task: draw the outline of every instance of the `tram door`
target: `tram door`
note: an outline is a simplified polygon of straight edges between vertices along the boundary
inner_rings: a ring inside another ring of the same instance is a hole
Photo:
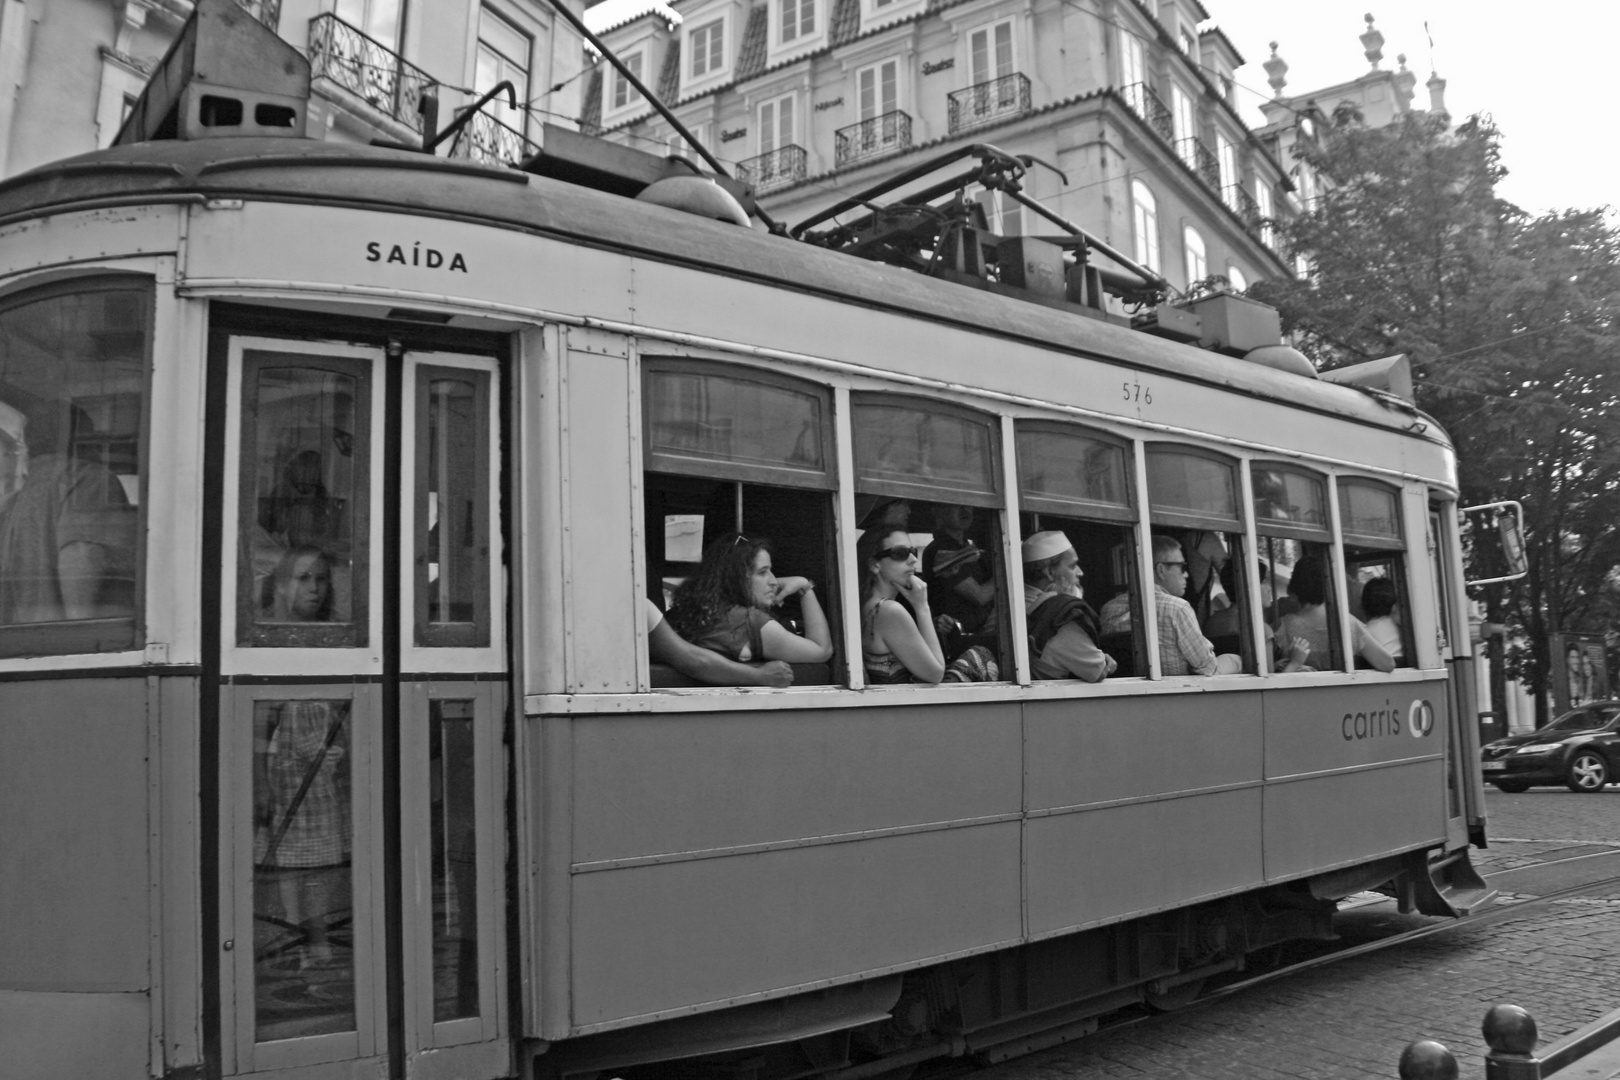
[[[498,364],[494,359],[241,335],[226,338],[221,548],[220,859],[220,1044],[224,1075],[480,1077],[507,1075],[502,888],[504,836],[500,725],[506,692],[499,518]]]
[[[1445,683],[1445,715],[1448,727],[1444,735],[1446,783],[1445,810],[1448,847],[1461,846],[1468,841],[1467,801],[1469,765],[1465,752],[1473,744],[1464,737],[1463,725],[1470,722],[1475,713],[1470,662],[1458,653],[1455,622],[1456,588],[1451,566],[1444,554],[1448,535],[1445,531],[1446,518],[1438,505],[1431,505],[1428,515],[1426,544],[1430,565],[1436,615],[1437,646],[1448,677]]]

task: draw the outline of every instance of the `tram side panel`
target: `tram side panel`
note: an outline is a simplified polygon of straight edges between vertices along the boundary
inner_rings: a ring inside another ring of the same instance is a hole
[[[129,1077],[148,1073],[153,990],[151,857],[148,686],[145,678],[68,678],[0,682],[0,913],[0,1075],[16,1076]]]

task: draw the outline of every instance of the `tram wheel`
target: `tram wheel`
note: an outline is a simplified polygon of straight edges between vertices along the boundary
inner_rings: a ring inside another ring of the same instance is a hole
[[[1609,781],[1607,763],[1601,754],[1594,751],[1583,751],[1576,754],[1569,765],[1566,780],[1567,786],[1573,791],[1579,793],[1599,793]]]
[[[1517,781],[1495,781],[1494,785],[1499,791],[1510,794],[1514,794],[1521,793],[1527,790],[1529,785],[1525,782]]]
[[[1157,1012],[1171,1012],[1185,1007],[1198,998],[1205,985],[1205,979],[1195,979],[1188,982],[1182,983],[1161,993],[1146,992],[1144,996],[1144,1004],[1150,1009]]]

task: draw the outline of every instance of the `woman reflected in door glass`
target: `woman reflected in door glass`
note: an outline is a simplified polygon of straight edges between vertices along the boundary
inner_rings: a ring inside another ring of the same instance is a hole
[[[290,549],[281,558],[264,584],[264,594],[261,598],[262,621],[278,623],[327,622],[331,620],[333,607],[332,560],[322,549],[307,545]]]

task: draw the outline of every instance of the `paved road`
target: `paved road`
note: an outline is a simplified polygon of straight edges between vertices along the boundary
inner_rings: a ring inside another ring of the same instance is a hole
[[[1464,1080],[1484,1077],[1480,1021],[1490,1004],[1511,1001],[1536,1016],[1544,1040],[1558,1037],[1620,1006],[1620,886],[1545,904],[1519,906],[1524,900],[1569,883],[1563,874],[1535,869],[1549,860],[1590,853],[1590,879],[1620,873],[1619,787],[1592,796],[1557,789],[1536,789],[1516,796],[1487,791],[1492,847],[1474,858],[1484,874],[1514,870],[1500,881],[1513,910],[1501,921],[1456,928],[1403,946],[1304,973],[1226,998],[984,1070],[974,1080],[1097,1080],[1122,1076],[1172,1080],[1390,1080],[1402,1049],[1415,1038],[1436,1038],[1456,1053]],[[1412,919],[1368,912],[1365,918]]]

